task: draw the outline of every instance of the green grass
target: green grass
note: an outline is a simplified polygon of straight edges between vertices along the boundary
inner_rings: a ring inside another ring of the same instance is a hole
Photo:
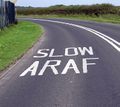
[[[0,71],[4,70],[7,67],[14,62],[24,54],[38,39],[43,33],[43,28],[40,26],[34,23],[25,21],[22,21],[17,24],[18,25],[13,25],[9,27],[4,29],[5,30],[0,31]]]
[[[99,22],[103,22],[104,24],[104,22],[109,23],[113,23],[120,24],[120,16],[116,15],[109,14],[105,15],[101,15],[98,17],[94,15],[91,16],[82,14],[80,15],[29,15],[23,16],[25,15],[20,15],[17,17],[24,17],[39,18],[62,18],[67,19],[82,20],[86,20]]]

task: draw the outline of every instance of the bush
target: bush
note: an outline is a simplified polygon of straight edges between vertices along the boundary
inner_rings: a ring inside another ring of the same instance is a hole
[[[36,15],[51,14],[59,14],[57,15],[61,14],[65,15],[76,14],[80,14],[93,15],[100,16],[98,15],[111,14],[115,14],[120,15],[120,7],[114,6],[110,4],[96,4],[94,5],[90,5],[92,6],[86,5],[81,5],[83,6],[77,5],[72,5],[68,6],[62,5],[57,5],[45,8],[41,8],[25,7],[21,7],[23,8],[19,7],[17,9],[17,13],[20,15]]]

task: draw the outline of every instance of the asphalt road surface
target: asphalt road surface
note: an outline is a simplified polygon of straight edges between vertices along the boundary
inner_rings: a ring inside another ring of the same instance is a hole
[[[41,19],[25,19],[42,25],[45,29],[45,33],[42,37],[32,49],[27,52],[19,61],[0,76],[0,107],[120,107],[120,25],[108,24],[99,23],[86,21],[76,21],[60,19],[51,19],[47,20]]]

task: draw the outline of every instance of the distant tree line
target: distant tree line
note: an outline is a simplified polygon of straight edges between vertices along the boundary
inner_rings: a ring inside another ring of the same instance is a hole
[[[115,14],[120,15],[120,8],[119,6],[115,6],[111,4],[97,4],[93,5],[72,5],[68,6],[62,5],[57,5],[49,7],[43,8],[26,7],[17,7],[17,14],[22,15],[38,15],[53,14],[59,14],[57,15],[61,14],[65,15],[78,14],[93,15],[100,16],[98,15],[109,14]]]

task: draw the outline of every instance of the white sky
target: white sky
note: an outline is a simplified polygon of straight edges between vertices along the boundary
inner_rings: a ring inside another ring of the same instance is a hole
[[[120,7],[120,0],[17,0],[17,5],[22,6],[26,6],[41,7],[47,7],[53,5],[59,4],[70,5],[84,5],[87,4],[85,5],[89,4],[104,3],[109,3],[115,5],[119,5]]]

